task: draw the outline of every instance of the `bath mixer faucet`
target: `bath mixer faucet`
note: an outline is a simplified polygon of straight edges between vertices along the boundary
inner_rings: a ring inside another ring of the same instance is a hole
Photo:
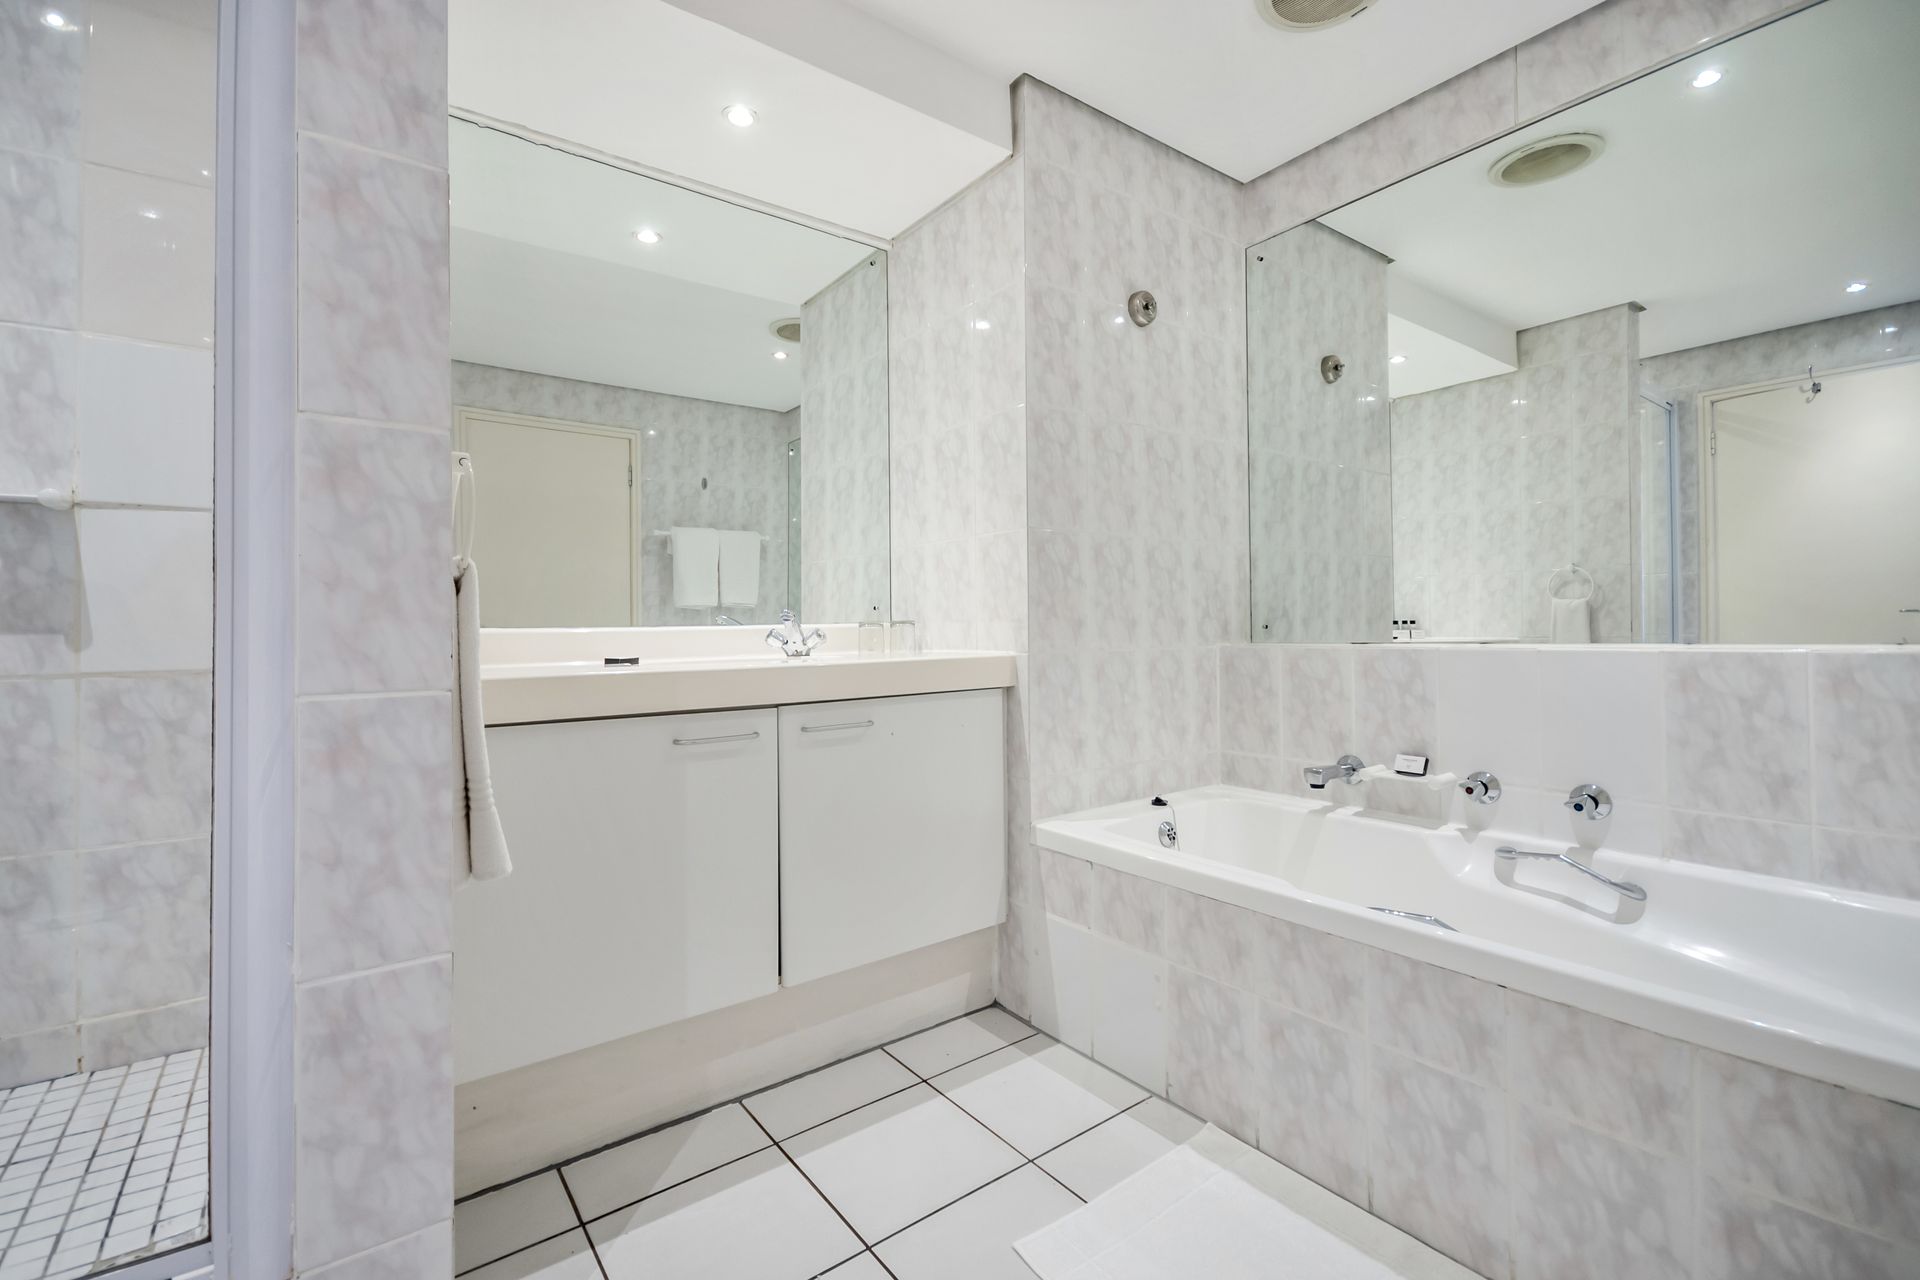
[[[1305,766],[1302,771],[1303,777],[1309,787],[1314,790],[1323,790],[1329,781],[1340,780],[1355,787],[1365,780],[1358,775],[1366,766],[1360,758],[1352,754],[1345,754],[1333,765]]]
[[[768,645],[780,648],[786,657],[807,657],[826,640],[824,632],[817,628],[805,632],[796,614],[791,609],[783,609],[780,615],[779,624],[768,630],[765,640]]]

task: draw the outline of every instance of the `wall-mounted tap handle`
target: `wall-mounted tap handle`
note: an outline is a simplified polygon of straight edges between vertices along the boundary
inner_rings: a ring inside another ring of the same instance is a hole
[[[1584,783],[1573,788],[1562,805],[1588,820],[1600,820],[1610,815],[1613,807],[1609,793],[1596,784]]]
[[[1501,799],[1502,793],[1500,780],[1488,771],[1478,771],[1471,774],[1459,784],[1461,792],[1472,802],[1481,805],[1492,805]]]

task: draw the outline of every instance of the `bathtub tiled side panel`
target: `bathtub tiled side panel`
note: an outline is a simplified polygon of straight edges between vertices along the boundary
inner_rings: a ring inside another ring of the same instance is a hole
[[[1036,1019],[1062,1039],[1485,1275],[1520,1280],[1912,1279],[1920,1262],[1920,1110],[1765,1067],[1170,886],[1040,850],[1049,986],[1037,995]]]

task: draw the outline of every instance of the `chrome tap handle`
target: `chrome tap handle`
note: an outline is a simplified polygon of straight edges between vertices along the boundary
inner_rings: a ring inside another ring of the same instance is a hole
[[[1498,802],[1502,797],[1501,781],[1494,775],[1486,771],[1478,771],[1471,774],[1459,784],[1461,790],[1468,799],[1479,805],[1491,805]]]
[[[1644,902],[1648,899],[1646,890],[1637,884],[1611,878],[1564,853],[1541,852],[1521,850],[1511,846],[1501,846],[1495,850],[1496,856],[1502,860],[1513,861],[1521,859],[1544,860],[1562,863],[1593,879],[1633,901]]]
[[[1596,784],[1584,783],[1573,788],[1562,805],[1587,819],[1597,821],[1610,815],[1613,807],[1609,793]]]

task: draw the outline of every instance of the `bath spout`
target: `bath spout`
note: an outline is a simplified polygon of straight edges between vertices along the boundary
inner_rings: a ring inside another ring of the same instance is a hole
[[[1365,764],[1359,757],[1348,753],[1331,765],[1307,766],[1302,769],[1302,776],[1312,790],[1323,790],[1329,781],[1340,780],[1357,787],[1364,780],[1359,775]]]

